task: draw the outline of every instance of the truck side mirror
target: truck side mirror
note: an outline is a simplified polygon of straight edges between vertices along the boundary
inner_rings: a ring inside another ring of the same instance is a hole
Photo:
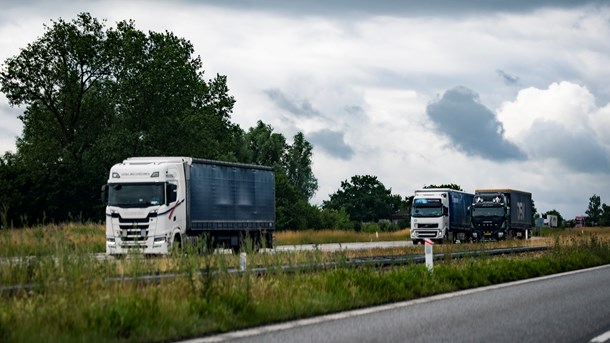
[[[443,207],[443,214],[444,216],[448,216],[449,212],[448,207]]]
[[[101,192],[100,196],[101,200],[103,203],[107,203],[108,201],[108,185],[106,184],[101,187]]]

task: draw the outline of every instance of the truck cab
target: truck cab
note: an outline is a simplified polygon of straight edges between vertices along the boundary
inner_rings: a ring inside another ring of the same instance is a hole
[[[446,192],[438,191],[416,191],[412,204],[411,215],[411,239],[414,245],[423,243],[426,238],[434,240],[441,241],[447,237],[447,232],[449,227],[448,206],[448,197]]]
[[[471,207],[471,211],[473,230],[473,240],[503,240],[507,238],[508,232],[508,227],[510,216],[510,207],[504,194],[497,192],[479,192],[475,194],[474,201]]]
[[[185,161],[180,158],[173,159],[149,158],[132,158],[113,166],[110,171],[107,185],[103,186],[103,196],[107,201],[106,214],[106,253],[110,255],[123,254],[133,251],[149,254],[168,254],[173,244],[181,244],[182,234],[185,230],[187,217],[185,201],[186,195]]]

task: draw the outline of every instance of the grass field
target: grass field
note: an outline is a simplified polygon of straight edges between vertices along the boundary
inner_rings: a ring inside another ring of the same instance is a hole
[[[4,257],[0,267],[0,285],[33,285],[37,287],[0,293],[0,342],[138,342],[167,341],[226,331],[234,329],[409,299],[462,289],[481,286],[610,263],[610,228],[590,228],[572,231],[556,230],[542,231],[542,238],[525,242],[519,241],[501,242],[505,245],[544,243],[554,247],[548,251],[516,256],[485,257],[438,261],[432,273],[420,264],[385,269],[371,268],[339,268],[322,272],[287,274],[277,268],[275,273],[259,276],[247,272],[240,275],[200,272],[217,268],[221,271],[238,264],[238,256],[225,254],[204,255],[188,254],[150,259],[135,254],[128,259],[99,261],[90,253],[103,251],[104,235],[103,226],[69,224],[16,231],[0,231],[0,256]],[[401,254],[424,251],[422,246],[385,251],[338,252],[334,254],[319,252],[259,254],[251,256],[251,265],[258,264],[269,267],[342,258],[352,254]],[[171,270],[184,276],[151,283],[133,282],[126,278],[117,282],[107,282],[110,277],[134,276]],[[435,246],[435,253],[496,246],[498,242],[472,245],[464,244]],[[341,235],[330,231],[322,233],[307,232],[301,234],[318,237]],[[371,240],[370,235],[360,236],[348,233],[352,239]],[[297,233],[285,233],[291,239],[299,239]],[[11,256],[31,256],[26,259],[7,258]],[[282,234],[278,234],[277,241],[282,242]]]

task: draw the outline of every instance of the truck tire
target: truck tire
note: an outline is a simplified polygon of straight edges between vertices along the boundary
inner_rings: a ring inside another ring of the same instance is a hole
[[[181,234],[178,233],[174,235],[170,249],[172,253],[177,254],[178,254],[182,253],[183,249],[182,239]]]

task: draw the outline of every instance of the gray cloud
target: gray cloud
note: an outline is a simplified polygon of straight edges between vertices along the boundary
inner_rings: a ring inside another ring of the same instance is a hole
[[[557,160],[569,169],[578,172],[610,173],[610,157],[607,151],[594,138],[593,132],[575,132],[570,130],[561,124],[556,122],[540,121],[535,121],[524,140],[528,151],[533,158],[542,159],[552,158]]]
[[[351,159],[354,154],[353,149],[344,142],[344,133],[340,132],[323,129],[324,130],[317,131],[307,135],[308,140],[316,147],[318,146],[330,155],[345,160]]]
[[[290,99],[281,91],[277,89],[270,89],[265,91],[267,95],[278,107],[295,115],[301,117],[317,117],[321,115],[320,112],[313,108],[311,104],[308,99],[302,100]]]
[[[0,126],[0,134],[4,135],[17,136],[19,135],[21,131],[22,123],[20,119],[18,119],[23,113],[22,109],[18,107],[12,107],[5,103],[0,103],[0,122],[2,123]]]
[[[505,84],[509,85],[513,85],[518,84],[519,80],[519,77],[517,76],[512,75],[502,70],[497,70],[497,74],[501,77]]]
[[[420,15],[449,16],[476,14],[499,11],[504,12],[527,12],[541,8],[573,8],[588,5],[604,4],[603,0],[517,0],[511,1],[499,0],[477,1],[434,0],[422,1],[407,1],[385,0],[370,1],[364,0],[336,0],[332,1],[320,0],[296,1],[274,0],[261,0],[254,2],[247,0],[235,0],[231,1],[215,0],[189,0],[185,2],[203,3],[221,7],[244,10],[276,12],[286,15],[302,16],[307,15],[334,16],[338,17],[351,16],[368,16],[385,15],[389,16]]]
[[[457,87],[448,91],[436,102],[427,105],[427,113],[440,133],[446,135],[456,146],[460,150],[470,155],[479,156],[491,160],[499,161],[524,159],[525,155],[518,147],[505,139],[503,135],[504,131],[502,124],[498,121],[494,113],[480,103],[477,94],[464,87]]]

